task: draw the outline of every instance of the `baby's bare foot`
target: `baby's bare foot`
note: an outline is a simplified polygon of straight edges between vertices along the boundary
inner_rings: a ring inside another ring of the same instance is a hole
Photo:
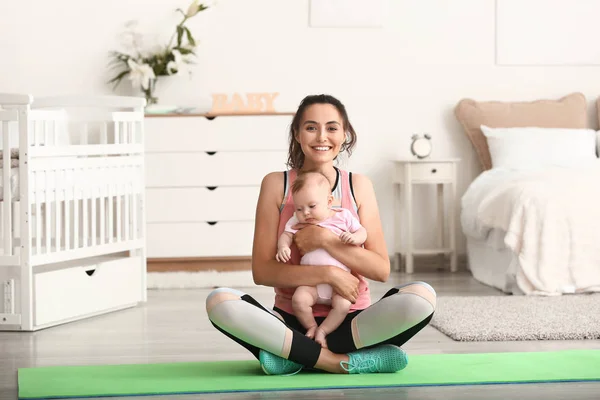
[[[319,328],[317,329],[316,330],[315,339],[313,339],[323,347],[321,348],[328,348],[327,345],[326,334],[324,330],[320,328]]]
[[[315,337],[315,333],[317,329],[317,325],[315,325],[308,329],[305,335],[307,337],[313,339]]]

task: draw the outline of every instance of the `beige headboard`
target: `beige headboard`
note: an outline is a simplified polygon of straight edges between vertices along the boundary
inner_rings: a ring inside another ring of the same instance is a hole
[[[486,139],[480,129],[481,124],[491,127],[523,127],[570,128],[574,129],[587,128],[587,108],[585,96],[581,93],[573,93],[556,100],[542,99],[533,101],[511,102],[492,101],[478,102],[472,99],[462,99],[455,108],[455,115],[463,127],[475,149],[483,169],[488,171],[492,166],[491,159]],[[600,111],[600,99],[597,106]]]
[[[597,140],[596,142],[597,146],[596,148],[597,156],[600,157],[600,98],[598,98],[596,102],[596,109],[598,122],[598,126],[596,128],[596,136]]]
[[[600,131],[600,97],[599,97],[596,102],[596,107],[598,123],[598,127],[595,129],[598,131]]]

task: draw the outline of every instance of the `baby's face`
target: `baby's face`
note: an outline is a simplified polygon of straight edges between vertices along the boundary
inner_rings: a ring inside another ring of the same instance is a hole
[[[300,223],[316,224],[326,219],[329,215],[329,209],[332,199],[326,187],[313,185],[307,185],[300,191],[293,195],[296,216]]]

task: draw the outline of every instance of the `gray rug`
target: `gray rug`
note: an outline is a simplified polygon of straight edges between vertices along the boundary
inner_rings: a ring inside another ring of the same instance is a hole
[[[514,341],[537,340],[567,340],[600,339],[600,294],[583,294],[551,297],[513,296],[438,296],[436,311],[430,325],[455,340],[460,341]]]

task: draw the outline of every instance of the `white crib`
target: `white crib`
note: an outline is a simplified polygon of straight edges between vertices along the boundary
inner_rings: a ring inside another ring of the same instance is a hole
[[[34,98],[30,95],[0,94],[0,225],[2,229],[0,241],[0,330],[32,331],[133,306],[146,301],[146,260],[145,243],[143,109],[146,103],[143,98],[113,96]]]

